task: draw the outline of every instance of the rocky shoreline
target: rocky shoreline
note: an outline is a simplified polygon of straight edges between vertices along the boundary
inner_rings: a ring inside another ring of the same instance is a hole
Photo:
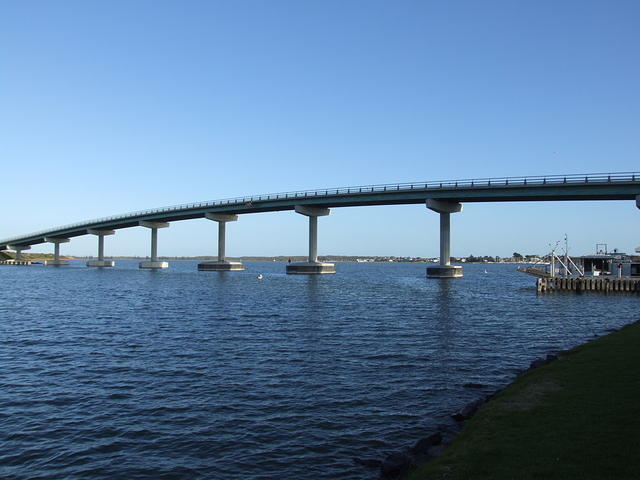
[[[549,354],[544,357],[533,360],[527,368],[519,372],[513,380],[508,385],[469,403],[449,416],[456,422],[452,425],[439,425],[434,432],[416,441],[413,446],[390,453],[383,459],[371,458],[353,458],[354,463],[369,469],[378,471],[378,480],[403,480],[415,469],[442,455],[445,449],[456,437],[466,422],[475,415],[479,408],[505,389],[518,378],[529,371],[545,366],[560,358],[571,354],[573,349],[559,351],[555,354]],[[485,384],[467,383],[464,388],[485,388]],[[620,330],[619,328],[613,328],[605,331],[605,335]]]

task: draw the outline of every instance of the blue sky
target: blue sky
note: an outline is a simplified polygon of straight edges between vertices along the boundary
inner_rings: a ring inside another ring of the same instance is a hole
[[[13,2],[0,0],[0,156],[3,165],[1,238],[86,219],[154,207],[252,194],[335,186],[480,177],[640,170],[640,50],[640,3],[633,1],[319,1],[45,1]],[[640,245],[640,212],[632,202],[554,203],[468,205],[452,219],[452,255],[536,253],[567,234],[576,253],[588,253],[600,242],[629,251]],[[438,255],[438,218],[421,205],[338,209],[320,220],[320,254],[407,255],[434,256]],[[306,218],[289,213],[245,215],[228,227],[228,255],[293,255],[306,253]],[[215,255],[216,226],[205,220],[177,222],[160,233],[160,255]],[[148,230],[134,227],[107,238],[107,255],[148,255]],[[81,237],[62,247],[68,254],[96,254],[96,237]],[[50,244],[36,250],[53,251]]]

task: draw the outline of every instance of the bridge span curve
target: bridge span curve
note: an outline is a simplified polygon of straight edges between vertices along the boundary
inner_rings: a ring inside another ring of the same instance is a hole
[[[468,202],[574,201],[579,200],[635,200],[640,203],[640,172],[618,172],[608,173],[468,179],[333,188],[266,194],[171,206],[133,212],[85,221],[0,240],[0,250],[27,249],[31,246],[47,242],[55,243],[57,253],[60,243],[74,237],[89,234],[99,235],[102,243],[103,236],[119,229],[137,226],[147,226],[154,232],[169,222],[200,218],[209,218],[220,222],[221,227],[236,216],[253,213],[305,209],[298,212],[308,216],[312,222],[325,213],[316,212],[332,208],[380,205],[423,204],[432,201],[430,209],[447,216],[462,209],[461,204]],[[442,229],[449,229],[441,223],[441,257],[448,252],[442,250]],[[225,216],[221,221],[209,216]],[[446,205],[460,205],[459,209],[452,207]]]

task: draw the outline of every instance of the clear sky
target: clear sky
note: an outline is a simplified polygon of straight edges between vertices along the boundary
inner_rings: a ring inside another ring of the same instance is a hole
[[[0,0],[0,203],[0,239],[87,219],[153,207],[253,194],[335,186],[480,177],[626,171],[640,171],[640,2],[633,0],[478,1],[294,1],[98,0],[22,1]],[[575,254],[591,252],[600,241],[628,252],[640,245],[640,212],[632,202],[467,204],[463,213],[452,216],[452,255],[503,255],[543,252],[567,233]],[[438,255],[438,215],[418,205],[337,209],[319,220],[319,254]],[[306,254],[307,218],[288,212],[244,216],[227,228],[227,255]],[[216,224],[203,219],[175,223],[160,232],[160,255],[216,255]],[[149,231],[132,227],[107,238],[107,255],[148,255]],[[96,238],[87,235],[62,246],[63,254],[96,254]],[[53,251],[51,244],[33,250]]]

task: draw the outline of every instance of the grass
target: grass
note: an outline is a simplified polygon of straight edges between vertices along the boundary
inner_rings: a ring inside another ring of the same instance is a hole
[[[22,256],[24,260],[39,261],[47,260],[51,260],[54,258],[54,254],[50,253],[23,253]],[[60,255],[60,260],[69,260],[75,258],[68,256]]]
[[[420,468],[410,476],[410,480],[443,479],[640,479],[640,321],[615,332],[576,348],[549,365],[527,372],[479,410],[441,457]]]
[[[22,253],[22,260],[37,261],[50,260],[54,258],[54,254],[42,253]],[[15,259],[15,253],[11,252],[0,252],[0,260],[4,260]],[[65,256],[61,255],[60,259],[66,260],[70,260],[74,258],[74,257]]]

